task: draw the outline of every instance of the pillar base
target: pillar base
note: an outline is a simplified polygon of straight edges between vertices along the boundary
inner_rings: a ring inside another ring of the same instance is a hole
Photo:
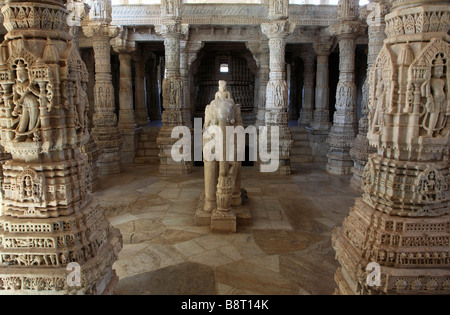
[[[362,184],[361,180],[365,166],[367,163],[369,155],[376,152],[375,148],[370,146],[369,142],[367,138],[367,131],[361,129],[350,151],[350,155],[352,156],[354,161],[354,165],[350,172],[354,173],[350,183],[350,188],[354,191],[358,193],[362,193]]]
[[[214,232],[232,232],[232,233],[236,232],[236,215],[233,210],[225,211],[214,210],[211,215],[211,231]]]
[[[2,229],[0,232],[2,239],[11,241],[11,246],[2,249],[0,272],[0,295],[7,294],[45,295],[90,294],[94,295],[111,294],[118,280],[112,267],[122,247],[122,237],[119,230],[111,226],[105,217],[102,209],[94,202],[90,202],[79,212],[69,216],[65,215],[53,218],[39,218],[31,219],[13,218],[8,215],[0,217]],[[70,262],[79,263],[80,283],[71,285],[68,280],[76,281],[76,277],[70,277],[71,272],[76,272],[75,268],[66,268]],[[77,234],[85,234],[89,236],[73,243]],[[24,238],[33,242],[21,243]]]
[[[433,295],[450,294],[450,270],[449,249],[443,240],[449,237],[448,225],[450,221],[450,216],[446,215],[438,217],[402,217],[381,212],[375,209],[359,198],[341,227],[335,229],[332,234],[332,244],[336,252],[336,256],[342,268],[337,271],[335,278],[339,288],[339,294],[354,294]],[[380,283],[369,283],[366,278],[374,270],[366,271],[367,265],[373,262],[380,266]],[[373,241],[363,246],[362,245],[367,238]]]
[[[185,175],[191,173],[192,169],[192,161],[183,161],[177,162],[172,159],[172,153],[171,151],[174,144],[180,140],[171,137],[171,132],[174,127],[170,126],[165,126],[163,125],[160,130],[157,138],[157,142],[159,149],[159,153],[158,155],[160,163],[159,168],[159,173],[165,175]]]
[[[136,143],[135,128],[131,129],[123,129],[121,130],[123,142],[120,155],[121,155],[120,160],[121,164],[133,164],[134,162],[135,157],[136,153]]]
[[[115,149],[103,149],[100,155],[100,157],[97,163],[99,170],[99,174],[103,176],[104,175],[109,175],[120,174],[123,170],[122,166],[120,162],[120,154],[119,150],[114,148]]]
[[[329,174],[336,175],[347,175],[351,174],[351,170],[353,167],[354,163],[349,153],[349,149],[343,148],[331,148],[329,153],[327,154],[328,162],[326,166],[326,169]]]
[[[327,155],[329,151],[329,146],[326,140],[329,134],[329,129],[319,129],[319,130],[311,128],[306,128],[309,133],[308,139],[309,137],[314,162],[324,163],[328,162]]]
[[[241,189],[241,205],[233,206],[233,211],[235,215],[236,221],[236,226],[250,226],[252,222],[252,219],[250,207],[248,203],[248,198],[247,193],[245,189]],[[204,191],[202,191],[199,198],[194,219],[194,225],[199,226],[211,226],[212,230],[212,217],[215,210],[208,212],[204,211],[204,204],[205,200]]]

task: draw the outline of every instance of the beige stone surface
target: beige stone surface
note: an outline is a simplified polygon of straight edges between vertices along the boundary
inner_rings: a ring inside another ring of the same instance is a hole
[[[292,177],[266,176],[259,173],[257,167],[242,167],[242,185],[248,189],[248,203],[252,217],[252,225],[239,227],[236,233],[212,234],[210,226],[194,226],[194,216],[203,186],[203,168],[196,167],[190,175],[175,177],[167,177],[159,174],[157,166],[139,167],[127,166],[123,174],[103,179],[101,189],[95,194],[101,199],[111,223],[123,233],[124,247],[114,267],[120,279],[115,294],[208,294],[247,295],[270,294],[332,294],[336,287],[333,277],[338,265],[334,258],[334,252],[331,246],[331,230],[341,223],[356,195],[347,189],[350,177],[337,178],[326,173],[324,164],[305,164],[294,169]],[[119,190],[124,197],[122,201],[112,198]]]

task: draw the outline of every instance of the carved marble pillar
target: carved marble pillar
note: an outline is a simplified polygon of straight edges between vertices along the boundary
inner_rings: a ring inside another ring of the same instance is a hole
[[[385,38],[385,25],[384,16],[388,13],[390,5],[388,1],[370,2],[368,8],[371,12],[367,18],[369,43],[368,46],[368,74],[365,82],[363,86],[362,112],[362,116],[359,122],[359,131],[351,150],[350,153],[354,161],[354,165],[351,171],[353,174],[350,185],[352,190],[360,193],[362,192],[361,183],[361,179],[364,168],[370,154],[375,153],[375,148],[371,147],[367,138],[368,124],[368,108],[369,84],[368,82],[371,68],[383,45],[383,41]]]
[[[92,62],[92,65],[85,64],[87,71],[85,81],[85,91],[87,99],[87,110],[86,125],[88,129],[89,135],[81,145],[80,148],[81,152],[87,155],[89,165],[91,166],[90,175],[92,192],[96,191],[99,187],[100,181],[98,176],[99,170],[97,165],[97,161],[99,156],[99,150],[92,137],[90,130],[92,123],[92,116],[90,115],[91,107],[94,103],[93,97],[91,100],[90,86],[91,82],[94,77],[93,71],[94,67]],[[69,31],[73,38],[73,42],[74,48],[80,52],[78,38],[81,27],[81,21],[86,18],[89,12],[89,6],[85,3],[79,0],[71,0],[66,3],[66,7],[69,12],[69,18],[68,23],[69,27]],[[90,71],[90,70],[92,70],[92,75]]]
[[[203,47],[205,43],[202,41],[194,41],[190,40],[186,48],[187,58],[188,80],[188,90],[184,92],[188,98],[190,113],[190,117],[193,117],[195,110],[195,93],[191,92],[195,90],[194,76],[194,72],[192,66],[198,56],[198,54]]]
[[[450,215],[449,166],[445,151],[448,150],[450,123],[450,107],[448,95],[450,88],[450,45],[448,39],[450,7],[446,1],[431,1],[423,0],[415,2],[394,1],[390,13],[385,16],[387,37],[370,71],[369,108],[369,130],[367,134],[370,144],[376,146],[377,153],[369,156],[362,178],[363,195],[356,202],[342,226],[333,230],[332,241],[340,266],[335,276],[339,288],[337,294],[450,294],[450,249],[448,242],[450,235]]]
[[[131,63],[132,57],[131,53],[135,50],[135,41],[128,41],[128,29],[123,26],[118,37],[114,38],[112,42],[113,48],[119,55],[120,68],[119,87],[119,119],[118,126],[122,136],[123,142],[120,155],[122,164],[133,164],[135,155],[136,145],[136,137],[135,139],[136,127],[135,112],[133,108],[133,88]]]
[[[150,54],[150,56],[146,63],[146,80],[147,102],[148,116],[150,121],[155,120],[161,120],[161,110],[159,89],[158,82],[158,58],[155,54]]]
[[[331,126],[329,111],[329,56],[331,52],[332,38],[329,37],[327,42],[322,41],[314,43],[314,48],[317,59],[316,74],[315,101],[315,109],[313,119],[311,126],[314,131],[324,131],[328,132]]]
[[[90,54],[90,51],[83,51],[82,54],[82,60],[85,62],[88,73],[88,78],[92,78],[86,83],[87,89],[86,91],[88,99],[89,107],[87,115],[88,119],[88,124],[89,132],[90,136],[87,142],[81,146],[81,152],[85,153],[88,157],[88,161],[91,166],[91,170],[92,192],[94,192],[100,187],[99,170],[97,163],[100,154],[100,150],[96,144],[92,136],[93,114],[94,114],[95,100],[94,96],[95,76],[94,66],[95,60],[94,56]]]
[[[295,59],[294,57],[290,64],[290,71],[289,78],[290,76],[289,89],[289,96],[288,115],[290,120],[293,120],[300,116],[299,111],[300,111],[298,97],[299,99],[299,92],[297,88],[299,84],[299,80],[297,72],[298,72],[298,64]]]
[[[95,33],[92,38],[95,57],[95,84],[94,91],[95,99],[92,134],[95,142],[101,151],[98,162],[97,163],[100,171],[100,175],[116,174],[122,171],[120,160],[120,152],[123,142],[120,131],[118,127],[115,109],[114,89],[112,82],[110,56],[110,40],[116,33],[115,29],[100,27],[100,29],[96,29]]]
[[[119,53],[120,68],[119,105],[119,121],[118,126],[121,132],[123,140],[123,143],[121,151],[121,163],[126,164],[133,164],[135,155],[136,143],[135,135],[136,129],[135,113],[133,107],[132,71],[131,70],[131,52],[134,47],[119,46],[115,46],[115,50]]]
[[[314,69],[315,61],[315,57],[312,52],[308,52],[301,55],[302,60],[303,58],[304,64],[303,82],[302,103],[302,108],[300,113],[299,124],[305,126],[309,126],[313,123],[314,103],[314,77],[315,73]]]
[[[171,151],[173,144],[179,140],[178,138],[171,138],[172,129],[177,126],[184,126],[183,116],[184,100],[183,84],[180,71],[180,41],[183,34],[187,34],[188,30],[188,25],[183,25],[177,20],[166,20],[163,25],[156,25],[156,31],[164,38],[165,52],[166,75],[163,81],[163,106],[162,121],[163,125],[158,136],[157,140],[160,150],[159,156],[160,160],[159,172],[163,174],[186,174],[192,171],[192,161],[183,161],[177,162],[172,159]]]
[[[279,126],[280,142],[280,156],[279,160],[280,162],[278,172],[283,175],[288,175],[291,173],[290,158],[290,154],[293,142],[290,130],[288,126],[288,115],[287,111],[288,103],[288,91],[286,79],[285,60],[285,55],[286,37],[293,32],[295,25],[287,20],[275,20],[261,25],[262,31],[269,39],[270,61],[270,67],[269,80],[266,91],[266,102],[265,125],[269,127],[268,130],[270,133],[270,126]]]
[[[356,39],[360,34],[362,27],[361,23],[357,19],[357,14],[358,2],[355,0],[340,0],[338,7],[338,24],[330,26],[330,32],[338,37],[339,45],[339,80],[336,93],[336,110],[334,117],[333,125],[330,131],[327,141],[330,147],[328,154],[328,162],[326,167],[328,172],[336,175],[349,174],[353,165],[353,161],[349,153],[352,145],[356,136],[357,121],[356,120],[356,106],[357,88],[355,82],[355,57]]]
[[[139,126],[143,126],[149,124],[150,120],[149,120],[147,107],[145,95],[146,94],[145,85],[145,61],[143,57],[140,48],[134,55],[135,73],[135,118],[136,122]]]
[[[192,129],[192,121],[190,101],[190,94],[189,81],[188,58],[188,43],[187,38],[180,41],[180,74],[182,82],[183,99],[182,118],[184,125]]]
[[[311,128],[308,129],[310,142],[313,156],[315,161],[322,162],[327,162],[327,155],[330,147],[326,141],[328,137],[330,127],[331,127],[329,112],[329,57],[333,43],[333,38],[323,30],[316,35],[321,39],[315,41],[313,45],[317,59],[316,72],[315,98],[315,108],[313,116],[313,120],[311,124]]]
[[[258,84],[255,92],[256,108],[257,112],[255,125],[258,127],[265,125],[266,101],[266,97],[267,83],[269,82],[270,62],[270,55],[268,41],[266,40],[261,40],[257,42],[248,42],[247,47],[252,53],[258,67],[257,80]]]
[[[0,294],[110,294],[118,280],[112,267],[122,246],[121,233],[110,225],[103,212],[91,194],[90,166],[86,156],[80,152],[80,146],[88,139],[87,122],[87,98],[85,88],[87,81],[87,71],[78,50],[74,48],[67,21],[68,13],[62,1],[55,0],[25,1],[6,1],[2,8],[8,33],[5,40],[0,46],[0,128],[2,144],[13,158],[3,165],[4,175],[2,186],[4,193],[2,203],[3,212],[0,218]]]
[[[92,38],[95,62],[94,108],[93,121],[93,125],[91,132],[93,138],[100,151],[100,154],[97,163],[100,175],[116,174],[121,172],[120,157],[120,150],[123,142],[120,131],[117,125],[117,118],[115,112],[115,107],[114,88],[112,84],[110,53],[111,49],[110,40],[118,35],[119,31],[117,27],[111,25],[112,15],[112,8],[110,0],[90,1],[91,9],[88,18],[82,25],[84,34],[88,37]]]

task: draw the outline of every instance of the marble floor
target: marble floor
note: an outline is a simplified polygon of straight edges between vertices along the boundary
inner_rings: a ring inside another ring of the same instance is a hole
[[[244,167],[242,174],[242,187],[248,191],[248,204],[251,210],[252,222],[251,226],[239,227],[236,234],[211,234],[209,227],[194,226],[194,216],[199,196],[203,187],[203,168],[196,166],[191,174],[183,176],[165,176],[158,174],[156,166],[127,166],[121,175],[102,177],[101,188],[94,194],[104,208],[111,223],[122,232],[124,246],[114,266],[120,279],[114,294],[152,294],[179,295],[183,294],[258,295],[332,294],[335,288],[333,277],[338,265],[334,257],[330,236],[334,227],[341,224],[358,195],[349,190],[350,176],[328,176],[323,164],[309,163],[296,167],[292,176],[286,177],[259,173],[255,167]]]

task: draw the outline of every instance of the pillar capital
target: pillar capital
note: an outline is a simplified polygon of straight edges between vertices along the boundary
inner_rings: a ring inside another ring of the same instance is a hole
[[[269,52],[270,54],[268,42],[267,40],[261,40],[263,41],[257,40],[259,41],[252,41],[246,42],[246,46],[252,54],[256,62],[258,68],[268,68],[269,66]]]
[[[100,23],[90,23],[82,26],[83,32],[84,33],[86,37],[92,37],[93,41],[102,40],[109,40],[119,35],[120,33],[120,28],[116,26]]]
[[[168,20],[170,21],[164,21],[164,23],[163,24],[155,25],[155,29],[156,33],[160,35],[164,38],[181,38],[181,36],[187,36],[189,33],[189,24],[181,24],[180,22],[172,20]]]
[[[329,31],[332,36],[337,36],[338,40],[345,39],[355,39],[359,37],[359,36],[363,34],[366,28],[362,22],[358,20],[351,20],[349,21],[341,21],[336,24],[332,25],[329,27]]]
[[[287,20],[279,20],[275,21],[269,21],[271,22],[261,24],[261,29],[264,35],[266,35],[269,40],[272,39],[277,38],[284,39],[295,30],[296,24]]]
[[[124,27],[120,27],[120,31],[117,37],[116,37],[111,40],[111,44],[114,51],[122,55],[126,55],[125,54],[129,55],[135,51],[136,49],[136,43],[137,42],[128,40],[128,28]]]
[[[319,58],[319,56],[324,56],[328,57],[330,54],[333,47],[334,42],[332,37],[329,37],[329,40],[325,41],[321,40],[314,41],[313,44],[314,50],[317,57]]]

